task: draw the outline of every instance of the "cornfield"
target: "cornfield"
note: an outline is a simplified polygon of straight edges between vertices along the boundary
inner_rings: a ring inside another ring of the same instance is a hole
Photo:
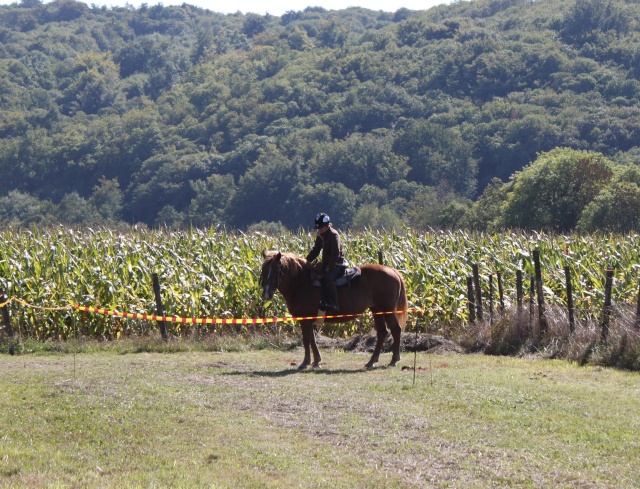
[[[125,231],[57,228],[24,230],[6,229],[0,232],[0,286],[8,297],[20,298],[9,303],[13,328],[23,336],[38,339],[64,339],[80,335],[95,338],[113,339],[123,335],[148,333],[157,327],[154,322],[77,311],[67,306],[75,305],[142,314],[155,314],[156,305],[152,287],[152,273],[158,273],[165,315],[192,318],[242,318],[285,317],[287,313],[282,297],[277,293],[272,302],[262,302],[258,282],[263,249],[273,249],[305,255],[312,246],[314,235],[301,231],[276,237],[212,229],[175,232],[164,230],[129,229]],[[606,267],[614,268],[613,300],[617,307],[635,308],[638,294],[640,236],[561,236],[538,233],[470,234],[462,231],[420,233],[407,229],[401,232],[369,231],[355,234],[343,233],[343,244],[349,261],[354,264],[376,263],[382,251],[385,263],[399,270],[405,279],[411,309],[420,310],[410,314],[407,330],[411,331],[429,325],[430,330],[464,331],[469,321],[466,282],[474,263],[479,266],[483,297],[489,296],[489,276],[500,272],[504,286],[505,308],[514,308],[516,297],[516,272],[522,269],[525,279],[533,274],[532,251],[538,248],[541,256],[545,301],[551,305],[565,306],[566,300],[564,266],[569,265],[572,276],[574,306],[579,317],[597,317],[603,305]],[[281,331],[294,331],[291,322],[262,325],[236,325],[169,323],[169,332],[176,336],[225,332],[243,333],[249,328],[275,328]],[[371,324],[370,317],[358,321],[324,328],[326,334],[347,335]]]

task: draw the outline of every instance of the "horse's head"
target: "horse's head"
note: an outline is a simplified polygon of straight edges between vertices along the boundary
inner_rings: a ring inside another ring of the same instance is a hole
[[[263,300],[271,300],[279,284],[282,264],[281,265],[282,254],[279,252],[271,252],[263,251],[264,260],[262,264],[260,278],[260,285],[262,288],[262,296]]]

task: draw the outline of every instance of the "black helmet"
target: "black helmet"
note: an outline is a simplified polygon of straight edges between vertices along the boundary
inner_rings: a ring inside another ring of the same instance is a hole
[[[315,228],[317,229],[325,226],[329,224],[330,220],[330,218],[327,214],[323,213],[320,213],[316,215],[315,220]]]

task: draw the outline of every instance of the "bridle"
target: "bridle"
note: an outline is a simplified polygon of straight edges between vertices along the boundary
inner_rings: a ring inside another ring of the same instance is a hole
[[[265,278],[264,271],[261,271],[260,282],[263,287],[263,295],[266,295],[270,293],[270,287],[273,287],[273,293],[278,288],[280,280],[282,266],[280,261],[273,259],[269,267]]]

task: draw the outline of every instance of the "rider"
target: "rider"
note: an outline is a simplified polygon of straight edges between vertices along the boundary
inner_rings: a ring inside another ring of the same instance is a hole
[[[333,227],[329,216],[324,213],[318,213],[315,218],[315,227],[317,230],[317,234],[314,246],[307,256],[307,261],[311,262],[317,258],[322,250],[322,267],[323,275],[322,282],[324,295],[324,299],[320,305],[320,309],[330,312],[335,312],[339,310],[338,298],[336,280],[344,271],[346,264],[339,233]]]

